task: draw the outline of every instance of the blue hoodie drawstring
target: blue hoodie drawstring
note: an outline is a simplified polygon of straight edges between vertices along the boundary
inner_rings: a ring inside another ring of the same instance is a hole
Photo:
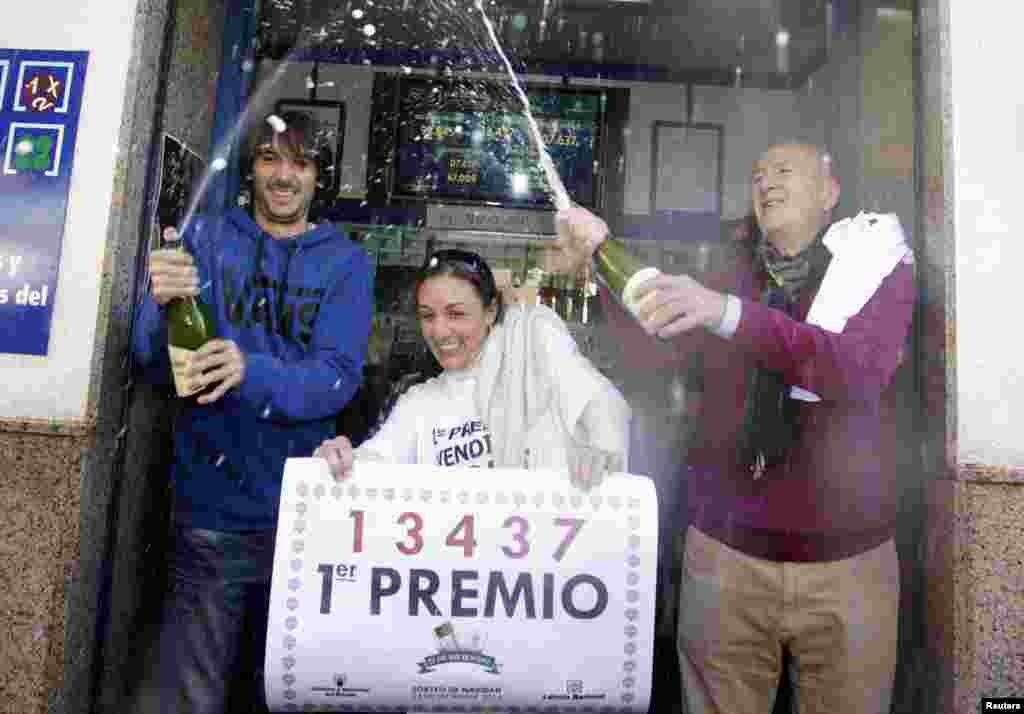
[[[254,275],[258,275],[262,274],[263,270],[265,247],[265,235],[262,229],[257,233],[257,248],[255,256],[255,264]]]
[[[262,300],[267,302],[267,297],[266,290],[269,285],[269,280],[264,269],[265,243],[265,234],[261,229],[256,236],[256,251],[254,257],[254,265],[252,273],[252,282],[254,290],[262,289]]]
[[[292,239],[286,245],[286,260],[281,280],[280,291],[278,295],[277,314],[277,319],[283,321],[285,301],[288,289],[288,279],[291,261],[300,246]],[[282,334],[290,334],[290,326],[286,330],[283,325],[279,325],[279,329]]]
[[[276,306],[275,319],[279,324],[284,318],[284,308],[289,285],[288,278],[292,259],[300,248],[295,239],[289,239],[285,245],[286,260],[280,283]],[[257,237],[257,248],[255,258],[256,263],[254,273],[255,279],[263,278],[264,297],[266,297],[266,290],[273,282],[264,267],[266,234],[261,230]],[[282,324],[276,325],[283,335],[288,333]]]

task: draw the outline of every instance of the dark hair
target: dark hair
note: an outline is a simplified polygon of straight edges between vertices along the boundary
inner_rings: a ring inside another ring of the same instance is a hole
[[[292,157],[303,158],[315,162],[320,177],[330,167],[333,161],[331,130],[319,127],[311,114],[300,111],[287,111],[279,114],[273,113],[266,116],[257,125],[252,135],[250,154],[255,158],[256,151],[262,146],[273,143],[275,135],[279,143]]]
[[[451,275],[467,282],[473,287],[485,308],[496,305],[496,315],[495,324],[500,323],[503,317],[504,307],[502,296],[498,289],[492,272],[486,261],[476,253],[459,249],[444,249],[435,252],[428,258],[418,272],[414,285],[414,296],[418,295],[420,287],[429,279],[438,275]]]

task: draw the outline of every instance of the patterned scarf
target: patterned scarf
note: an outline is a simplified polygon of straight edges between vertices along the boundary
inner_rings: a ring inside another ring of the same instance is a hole
[[[790,385],[785,382],[783,374],[758,365],[751,369],[746,381],[744,432],[739,454],[740,463],[748,467],[755,479],[759,479],[767,468],[784,463],[791,447],[800,437],[800,427],[797,402],[789,397]],[[822,242],[823,230],[811,244],[795,256],[783,256],[762,236],[756,247],[755,264],[767,273],[767,280],[760,301],[796,319],[801,297],[806,287],[814,288],[819,284],[832,256]]]

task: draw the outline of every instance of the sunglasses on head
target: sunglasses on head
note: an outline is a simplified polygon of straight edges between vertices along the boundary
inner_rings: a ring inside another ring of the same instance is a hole
[[[467,268],[472,272],[478,274],[490,274],[490,269],[480,256],[474,253],[458,249],[445,249],[434,252],[423,267],[426,272],[438,269],[444,265],[460,266]]]

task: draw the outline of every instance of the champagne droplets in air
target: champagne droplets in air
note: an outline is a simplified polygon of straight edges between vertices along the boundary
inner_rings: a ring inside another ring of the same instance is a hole
[[[223,163],[216,159],[207,167],[191,195],[190,201],[177,226],[178,234],[183,234],[191,225],[202,201],[206,197],[212,177],[225,172],[231,165],[229,158],[242,131],[251,126],[251,115],[253,111],[265,109],[271,102],[267,101],[280,86],[285,75],[295,67],[293,60],[298,61],[310,47],[329,43],[341,45],[352,40],[361,41],[367,46],[376,46],[382,27],[367,22],[378,9],[375,0],[363,0],[358,3],[348,3],[346,8],[328,12],[330,16],[317,26],[302,28],[287,56],[280,60],[268,76],[254,78],[256,90],[248,99],[239,116],[214,149],[213,156],[224,157]],[[256,55],[260,52],[260,40],[255,38],[241,59],[241,70],[247,75],[255,74],[257,67]],[[278,11],[286,11],[295,5],[290,0],[286,2],[273,2]],[[432,10],[427,13],[424,25],[431,22],[430,17],[436,17],[437,3],[428,3]],[[317,83],[315,87],[310,87],[307,79],[307,89],[337,86],[333,81]],[[248,203],[245,193],[240,193],[236,202],[240,205]],[[411,4],[410,0],[403,0],[403,9],[408,10]],[[363,58],[362,65],[372,65],[372,59]],[[274,128],[279,132],[285,129],[283,122]],[[347,26],[352,26],[353,33],[345,32]],[[410,74],[411,70],[403,67],[403,73]],[[32,147],[25,147],[23,151],[30,152]]]
[[[276,115],[269,115],[266,122],[270,125],[274,132],[279,134],[285,132],[287,128],[286,122],[280,117]]]
[[[279,86],[285,74],[293,66],[285,57],[270,74],[257,83],[258,88],[249,98],[241,114],[211,154],[216,157],[204,173],[178,226],[178,231],[183,234],[190,227],[200,203],[206,195],[212,177],[226,172],[231,166],[229,156],[244,128],[251,126],[250,114],[259,108],[268,106],[267,97]],[[570,200],[556,167],[546,147],[540,128],[532,114],[529,100],[519,81],[510,61],[502,48],[495,29],[485,9],[495,3],[474,0],[474,8],[479,11],[491,45],[500,57],[522,106],[528,127],[529,140],[537,147],[542,170],[556,207],[560,209],[570,205]],[[362,0],[357,7],[341,11],[320,26],[307,29],[288,55],[298,57],[306,48],[327,42],[342,44],[345,40],[344,25],[351,24],[354,36],[369,46],[375,46],[383,29],[372,21],[377,10],[373,0]],[[450,16],[439,11],[438,4],[429,4],[429,10],[417,19],[420,30],[444,35],[443,28],[455,29],[455,35],[467,28],[466,21],[476,13],[462,14],[453,11]],[[242,58],[243,73],[256,73],[256,63],[253,55]],[[286,130],[284,121],[274,116],[268,120],[276,133]],[[314,77],[306,80],[307,89],[333,86],[334,82],[319,83]],[[427,61],[436,68],[441,59],[434,53]],[[405,75],[414,73],[411,67],[404,65],[398,70]],[[454,36],[442,38],[441,46],[447,46],[454,40]],[[372,65],[372,60],[364,57],[361,64]],[[420,42],[411,40],[408,45],[420,47]]]
[[[226,155],[237,140],[243,128],[246,124],[253,107],[262,105],[264,96],[273,87],[277,86],[288,66],[288,62],[281,62],[272,76],[250,100],[235,123],[215,149],[214,154],[221,156]],[[213,176],[223,171],[226,166],[226,161],[222,167],[216,158],[203,174],[201,179],[177,228],[179,234],[183,235],[191,223],[201,201],[205,197],[210,182]],[[280,130],[272,123],[274,130],[280,132],[285,130],[284,121],[272,114],[268,121],[275,119],[280,123]]]
[[[305,80],[306,90],[313,90],[321,88],[329,88],[335,86],[335,81],[314,82],[313,77],[307,76]]]

